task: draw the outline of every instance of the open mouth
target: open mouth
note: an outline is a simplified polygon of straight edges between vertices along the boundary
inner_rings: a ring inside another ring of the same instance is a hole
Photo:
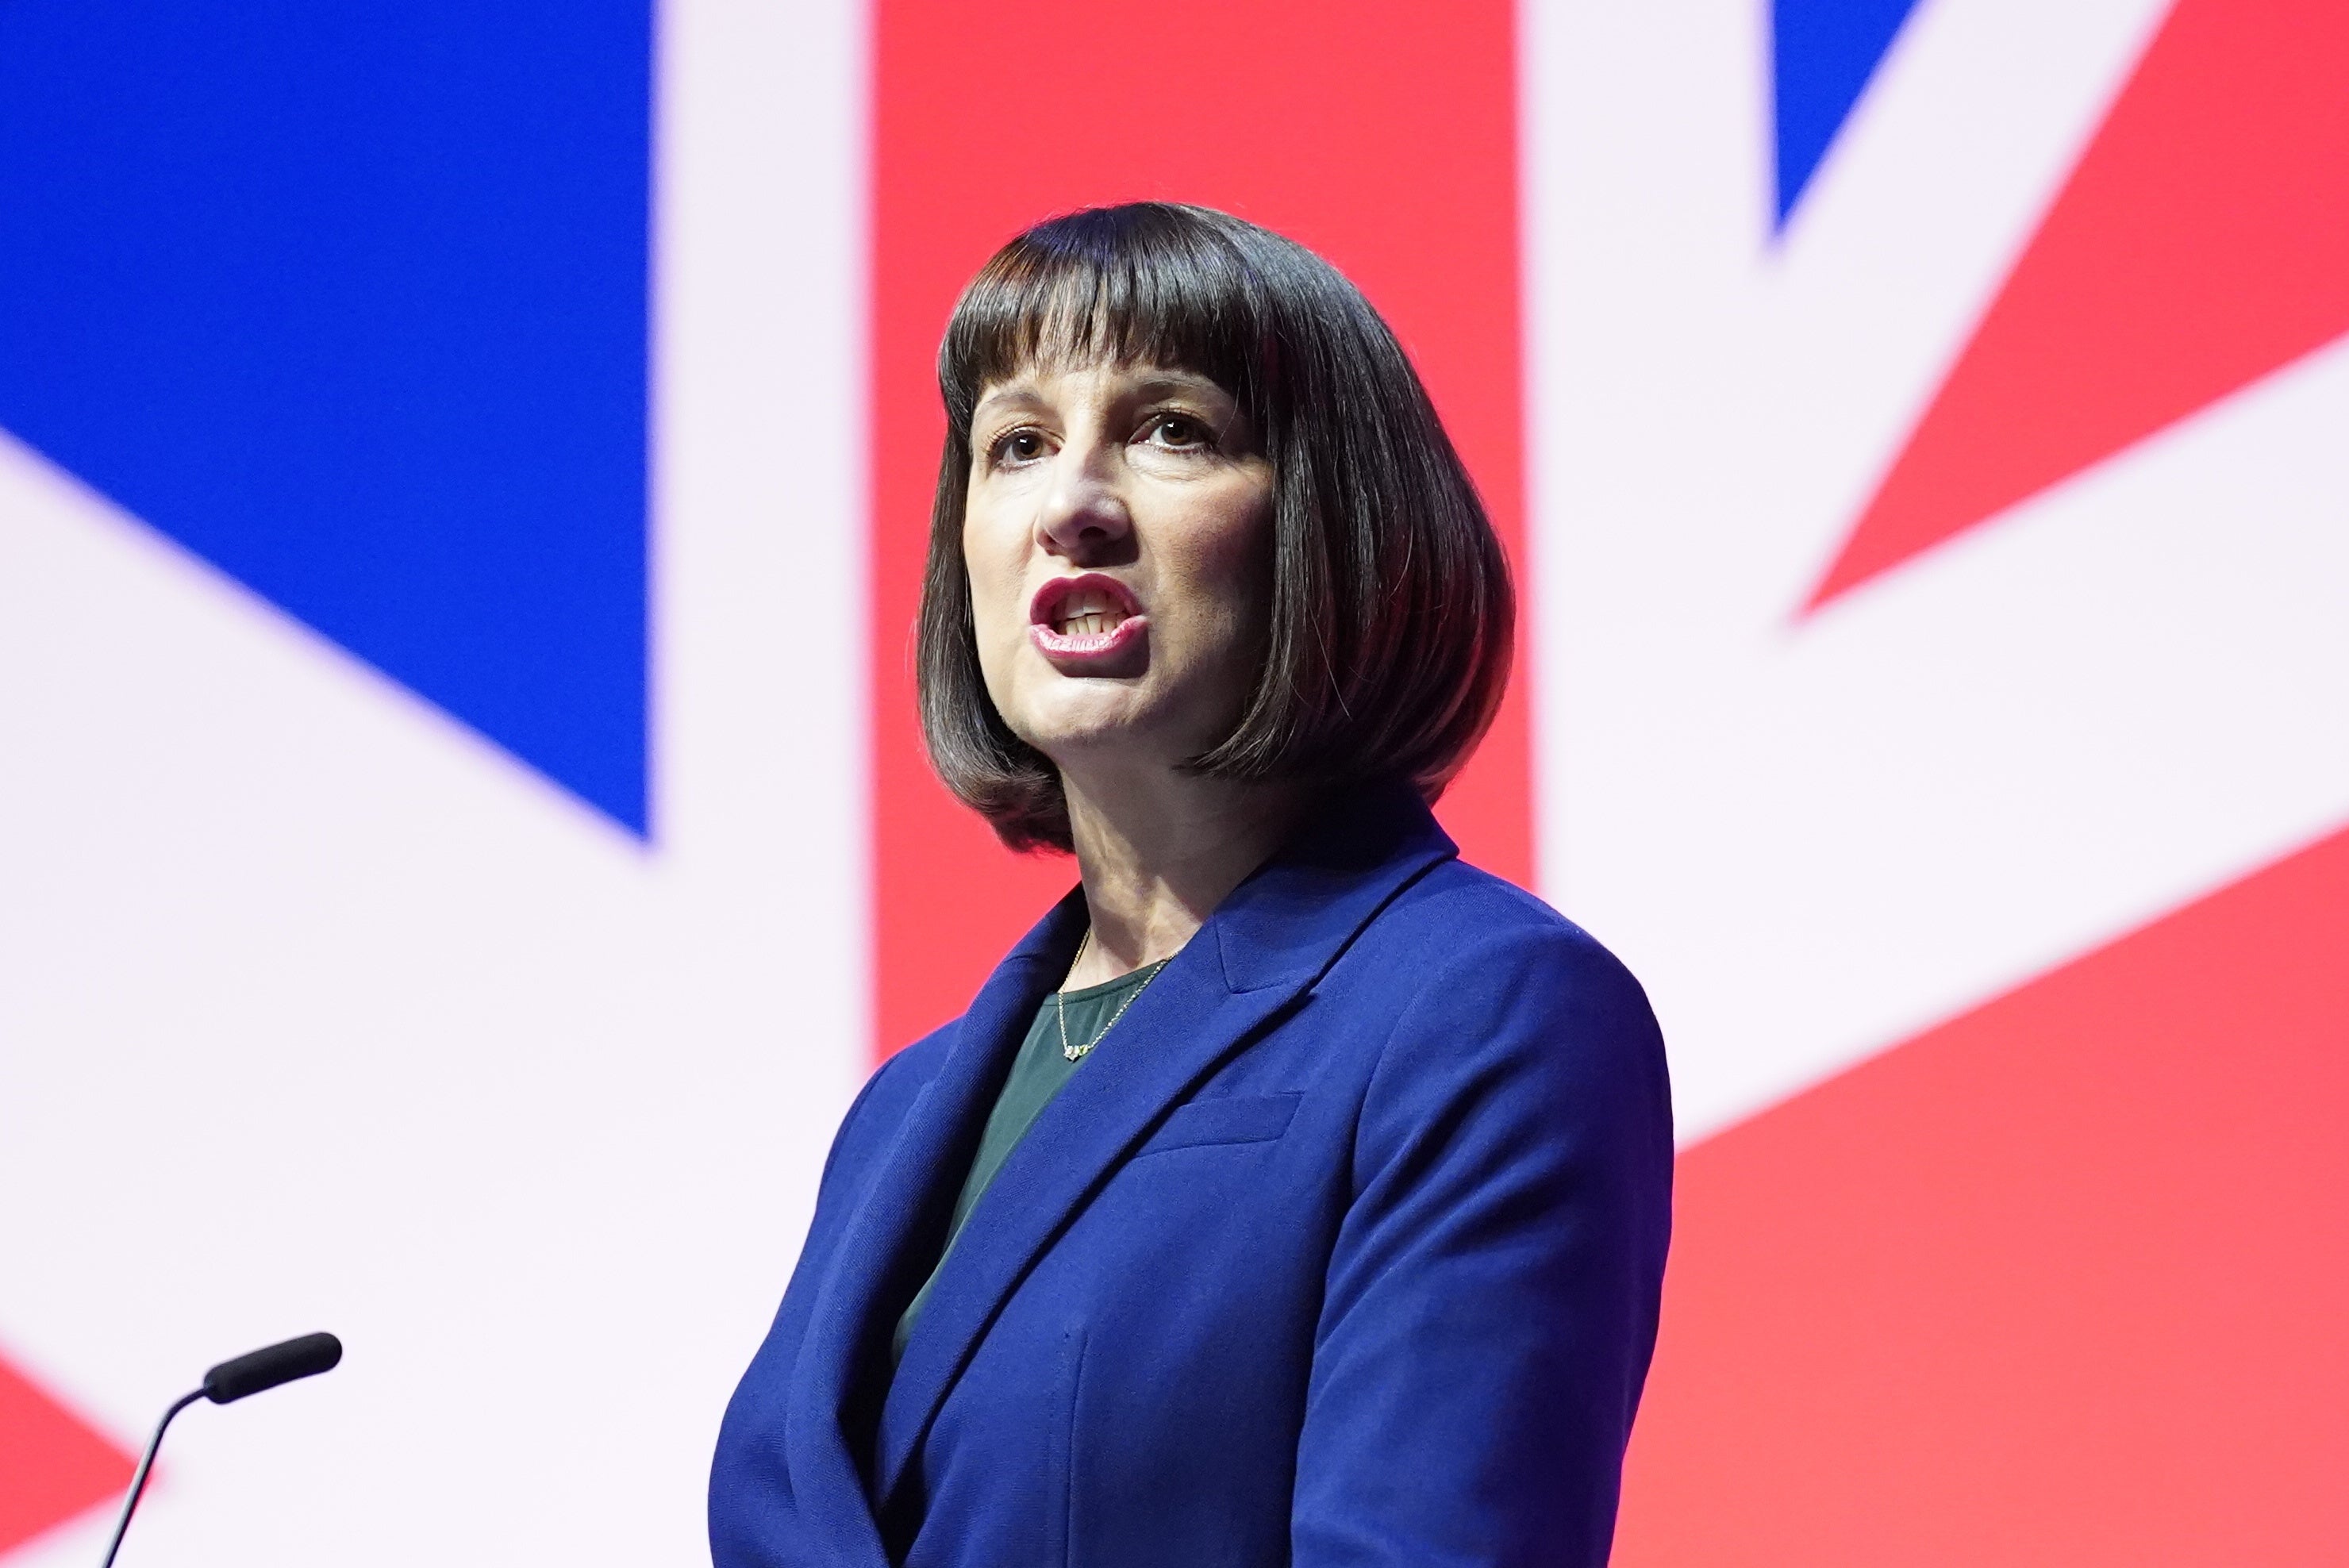
[[[1041,652],[1065,656],[1098,655],[1122,650],[1137,639],[1147,624],[1132,592],[1116,579],[1102,573],[1086,573],[1052,580],[1040,587],[1030,604],[1031,636]]]

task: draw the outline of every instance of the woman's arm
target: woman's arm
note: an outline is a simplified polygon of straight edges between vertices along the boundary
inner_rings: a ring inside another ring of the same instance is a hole
[[[1442,964],[1399,1020],[1369,1087],[1355,1148],[1354,1199],[1336,1243],[1317,1337],[1291,1521],[1296,1568],[1603,1565],[1610,1546],[1623,1449],[1652,1346],[1670,1216],[1671,1127],[1661,1038],[1640,987],[1601,947],[1564,924],[1511,931]]]

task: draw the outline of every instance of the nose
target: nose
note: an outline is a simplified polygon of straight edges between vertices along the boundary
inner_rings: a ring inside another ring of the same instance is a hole
[[[1098,563],[1131,538],[1133,521],[1117,480],[1115,455],[1105,443],[1095,439],[1070,440],[1054,457],[1051,481],[1041,500],[1036,524],[1037,540],[1045,551],[1081,565]]]

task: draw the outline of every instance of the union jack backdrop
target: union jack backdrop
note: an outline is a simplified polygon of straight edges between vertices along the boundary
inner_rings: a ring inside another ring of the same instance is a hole
[[[1413,352],[1509,544],[1528,609],[1509,704],[1442,812],[1471,859],[1533,887],[1619,952],[1649,985],[1671,1045],[1683,1151],[1662,1340],[1630,1460],[1616,1561],[1639,1567],[2322,1563],[2349,1531],[2349,11],[2333,0],[1784,0],[1090,3],[411,0],[398,6],[20,0],[0,6],[0,1539],[5,1568],[94,1562],[148,1425],[214,1360],[318,1326],[350,1346],[334,1377],[181,1419],[127,1563],[694,1563],[716,1419],[783,1285],[833,1125],[876,1057],[952,1015],[1071,870],[1008,855],[929,777],[913,720],[908,636],[940,428],[930,360],[955,290],[1003,238],[1048,211],[1145,196],[1216,204],[1310,243],[1360,282]]]

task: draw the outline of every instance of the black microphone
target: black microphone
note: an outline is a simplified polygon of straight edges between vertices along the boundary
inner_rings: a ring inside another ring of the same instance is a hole
[[[326,1372],[337,1366],[344,1349],[333,1334],[315,1333],[282,1342],[217,1365],[206,1372],[200,1393],[216,1404],[225,1404],[285,1383]]]
[[[102,1565],[110,1568],[144,1489],[165,1432],[178,1413],[201,1398],[223,1405],[280,1385],[328,1371],[339,1364],[344,1347],[333,1334],[314,1333],[276,1344],[214,1366],[206,1372],[202,1387],[180,1398],[164,1412],[137,1469]]]

